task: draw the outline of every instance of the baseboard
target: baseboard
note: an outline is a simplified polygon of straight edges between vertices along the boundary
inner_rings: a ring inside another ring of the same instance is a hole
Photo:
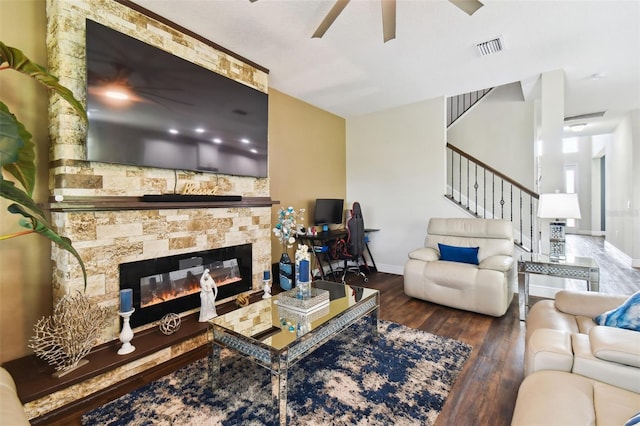
[[[404,275],[404,266],[393,265],[387,264],[383,264],[377,263],[376,266],[377,266],[377,270],[380,272],[388,273],[398,275]]]

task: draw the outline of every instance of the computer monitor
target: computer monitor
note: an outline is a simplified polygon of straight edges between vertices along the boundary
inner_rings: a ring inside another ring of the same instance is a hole
[[[316,199],[314,215],[314,225],[335,224],[342,224],[343,220],[343,213],[344,199]]]

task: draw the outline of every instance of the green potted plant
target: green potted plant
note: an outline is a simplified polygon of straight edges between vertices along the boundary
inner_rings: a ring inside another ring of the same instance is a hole
[[[8,235],[0,236],[0,240],[16,237],[32,233],[37,233],[47,238],[76,257],[82,269],[85,286],[87,281],[86,269],[80,256],[68,238],[59,235],[48,220],[45,213],[32,198],[35,182],[36,169],[35,160],[35,147],[30,134],[23,125],[2,101],[0,101],[0,165],[4,173],[0,173],[0,196],[14,202],[7,207],[10,213],[20,215],[19,224],[28,230]],[[0,71],[12,69],[31,77],[48,88],[53,90],[70,104],[73,108],[86,122],[87,118],[86,111],[70,90],[59,83],[58,78],[49,73],[44,67],[32,62],[18,49],[7,46],[0,40]],[[5,176],[14,177],[14,182]]]

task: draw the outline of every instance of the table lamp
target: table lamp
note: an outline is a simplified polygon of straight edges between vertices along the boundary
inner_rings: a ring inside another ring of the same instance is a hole
[[[542,219],[551,219],[550,226],[550,251],[549,256],[551,261],[558,261],[566,259],[565,250],[565,233],[566,219],[580,219],[581,217],[577,194],[573,193],[549,193],[540,195],[537,216]]]

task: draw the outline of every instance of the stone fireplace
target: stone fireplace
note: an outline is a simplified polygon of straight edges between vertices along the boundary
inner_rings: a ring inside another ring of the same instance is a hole
[[[158,320],[150,319],[134,325],[134,346],[138,335],[146,340],[133,353],[122,356],[117,355],[120,320],[118,313],[121,282],[144,281],[157,296],[158,283],[169,273],[168,282],[184,282],[189,272],[193,275],[205,264],[232,271],[230,281],[241,283],[234,291],[261,291],[263,271],[271,269],[271,201],[269,179],[167,170],[87,162],[85,148],[87,133],[86,123],[76,115],[66,103],[52,96],[49,109],[49,183],[51,220],[61,235],[68,237],[85,264],[88,283],[85,288],[82,271],[74,256],[54,245],[52,249],[52,280],[54,304],[67,293],[82,291],[91,302],[109,309],[112,319],[96,343],[100,358],[107,358],[95,373],[95,364],[70,374],[64,387],[51,383],[52,390],[30,399],[24,406],[30,420],[65,407],[176,359],[200,352],[208,342],[201,326],[180,340],[172,340],[155,329]],[[268,71],[126,0],[47,0],[47,28],[48,68],[82,103],[86,100],[85,25],[88,18],[260,91],[268,91]],[[187,185],[198,192],[242,196],[240,201],[145,202],[143,195],[179,193]],[[153,270],[132,279],[122,266],[139,262],[146,265],[168,257],[177,259],[177,269]],[[227,259],[208,257],[211,251],[225,251],[250,246],[249,258],[234,254],[238,267]],[[168,307],[199,325],[190,313],[199,310],[199,299],[196,307]],[[217,303],[223,303],[234,298],[230,284],[221,286]],[[193,293],[185,298],[199,298],[199,294]],[[136,310],[142,305],[142,290]]]
[[[78,290],[85,292],[91,300],[113,311],[112,325],[104,331],[98,344],[117,339],[119,334],[118,293],[120,286],[120,265],[171,256],[186,257],[190,253],[250,244],[252,248],[250,277],[243,277],[245,287],[258,292],[262,287],[262,271],[270,269],[271,237],[270,233],[271,203],[268,178],[253,178],[85,162],[86,124],[68,109],[65,103],[52,99],[50,107],[50,166],[52,203],[48,206],[52,213],[52,220],[62,235],[69,237],[85,263],[88,279],[87,289],[83,288],[82,272],[74,257],[54,246],[52,250],[54,303],[67,293]],[[143,9],[125,0],[47,0],[49,68],[81,100],[85,99],[86,91],[85,35],[86,19],[93,20],[266,93],[268,85],[268,71],[255,64],[242,60],[207,41],[152,14],[145,14]],[[148,203],[143,201],[142,195],[180,192],[186,186],[220,195],[239,195],[243,200],[226,202]],[[52,196],[63,196],[63,202],[54,202]]]

